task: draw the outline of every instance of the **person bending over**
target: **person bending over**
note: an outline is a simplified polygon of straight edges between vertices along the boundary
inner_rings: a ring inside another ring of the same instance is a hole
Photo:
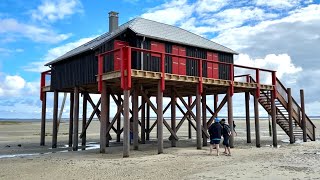
[[[224,150],[225,148],[224,154],[228,155],[226,156],[231,156],[230,146],[229,145],[229,141],[231,134],[231,130],[229,125],[227,123],[226,125],[226,120],[224,119],[221,120],[222,130],[223,140]]]

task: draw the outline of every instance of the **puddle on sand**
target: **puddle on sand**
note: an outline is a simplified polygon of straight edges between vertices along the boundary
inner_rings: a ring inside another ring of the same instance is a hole
[[[72,151],[71,149],[70,150],[54,151],[53,152],[39,153],[22,154],[10,154],[0,155],[0,159],[8,158],[23,157],[35,156],[42,155],[50,154],[55,153],[63,153],[67,152]],[[92,150],[101,148],[100,147],[100,144],[98,144],[95,142],[89,142],[85,149],[83,150],[81,148],[81,144],[79,144],[79,148],[78,151]],[[59,147],[56,149],[63,149],[72,148],[67,145],[62,146],[64,147]],[[47,148],[50,150],[52,150],[52,148]]]

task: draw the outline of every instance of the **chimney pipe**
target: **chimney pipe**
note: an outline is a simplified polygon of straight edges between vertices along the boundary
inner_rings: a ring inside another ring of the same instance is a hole
[[[118,15],[119,13],[114,11],[110,11],[109,14],[109,31],[110,33],[114,31],[118,28]]]

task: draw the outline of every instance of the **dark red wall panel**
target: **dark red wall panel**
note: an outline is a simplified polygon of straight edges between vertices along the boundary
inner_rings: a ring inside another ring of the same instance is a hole
[[[118,51],[114,53],[114,71],[117,71],[121,69],[121,62],[120,55],[121,57],[120,51]],[[117,49],[127,45],[129,45],[129,43],[128,42],[118,41],[120,40],[115,40],[114,43],[114,49]]]
[[[216,53],[211,52],[207,52],[207,58],[209,61],[207,64],[207,70],[208,78],[213,78],[218,79],[219,76],[218,65],[217,63],[210,63],[210,61],[213,62],[218,62],[218,54]]]

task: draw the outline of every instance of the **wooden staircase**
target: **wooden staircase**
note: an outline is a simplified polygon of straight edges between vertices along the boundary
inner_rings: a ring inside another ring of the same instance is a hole
[[[276,119],[277,123],[286,133],[289,137],[289,124],[288,101],[288,95],[287,90],[281,82],[280,82],[278,78],[276,84],[277,93],[277,97],[275,101],[276,109]],[[301,112],[301,108],[297,102],[292,98],[292,106],[293,132],[295,140],[299,139],[303,139],[302,121]],[[260,103],[268,113],[270,116],[271,114],[271,91],[260,91],[259,103]],[[315,141],[315,126],[306,114],[306,128],[307,136],[310,140]],[[251,78],[250,78],[253,83],[255,81]]]

